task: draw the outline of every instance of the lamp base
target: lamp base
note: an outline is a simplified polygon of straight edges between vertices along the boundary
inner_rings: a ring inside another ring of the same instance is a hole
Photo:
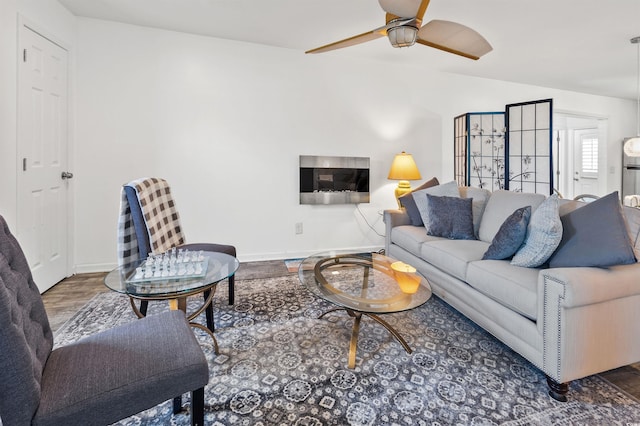
[[[401,208],[402,206],[399,199],[401,196],[407,193],[411,192],[411,188],[410,183],[408,180],[402,180],[400,181],[399,181],[398,185],[395,190],[395,194],[396,200],[398,204],[398,207]]]

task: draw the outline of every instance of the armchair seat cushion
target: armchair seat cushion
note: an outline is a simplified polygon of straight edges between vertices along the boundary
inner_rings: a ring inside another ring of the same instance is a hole
[[[159,400],[170,399],[206,385],[208,380],[208,367],[207,362],[182,311],[169,311],[142,319],[90,336],[72,344],[52,350],[43,373],[41,401],[33,421],[33,425],[108,424],[156,405]]]
[[[178,248],[188,249],[190,251],[197,251],[201,250],[210,252],[214,252],[227,254],[231,256],[236,257],[236,249],[233,245],[228,245],[212,243],[190,243],[179,246]]]

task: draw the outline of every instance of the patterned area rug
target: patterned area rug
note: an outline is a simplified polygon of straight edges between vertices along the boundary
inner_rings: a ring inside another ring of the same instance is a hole
[[[385,319],[402,334],[413,349],[413,354],[407,354],[385,329],[368,318],[362,320],[355,370],[347,369],[347,356],[352,322],[346,313],[336,312],[317,320],[320,314],[334,306],[312,296],[299,283],[296,275],[261,280],[236,280],[236,305],[226,305],[226,285],[219,286],[215,304],[216,333],[221,353],[215,356],[210,338],[199,330],[195,330],[210,365],[210,380],[206,390],[206,425],[430,425],[627,425],[640,420],[640,403],[598,377],[592,376],[572,383],[568,403],[558,403],[548,396],[544,375],[518,355],[435,297],[421,307],[408,312],[386,315]],[[56,333],[56,346],[135,319],[126,297],[115,293],[97,295]],[[189,413],[171,414],[171,401],[121,421],[120,425],[189,425]],[[149,314],[166,308],[165,304],[150,305]],[[198,298],[188,301],[191,308],[199,302]]]

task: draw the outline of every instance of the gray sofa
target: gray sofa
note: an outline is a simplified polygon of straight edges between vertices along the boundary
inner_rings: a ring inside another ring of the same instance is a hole
[[[406,209],[386,210],[383,215],[386,228],[386,255],[414,266],[430,283],[434,294],[463,314],[521,355],[546,374],[551,397],[565,402],[570,381],[640,361],[640,263],[613,266],[605,268],[589,267],[531,268],[512,265],[509,260],[482,260],[483,255],[506,218],[518,207],[530,205],[534,211],[546,198],[542,195],[499,191],[492,193],[482,189],[460,187],[460,198],[473,198],[473,223],[478,240],[454,240],[428,235],[424,226],[413,225]],[[623,212],[631,245],[636,253],[640,246],[640,210],[624,207]],[[560,217],[586,204],[575,201],[559,200]]]

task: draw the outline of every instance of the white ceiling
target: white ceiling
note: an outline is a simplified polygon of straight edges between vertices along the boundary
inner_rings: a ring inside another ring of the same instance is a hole
[[[630,43],[630,39],[640,35],[640,0],[431,0],[423,22],[435,19],[451,20],[471,27],[484,36],[495,49],[476,62],[417,44],[409,48],[395,49],[383,38],[355,46],[321,54],[327,55],[369,58],[374,60],[399,62],[435,70],[637,100],[637,45]],[[58,0],[75,15],[292,49],[300,52],[374,29],[384,24],[384,13],[376,0]]]

